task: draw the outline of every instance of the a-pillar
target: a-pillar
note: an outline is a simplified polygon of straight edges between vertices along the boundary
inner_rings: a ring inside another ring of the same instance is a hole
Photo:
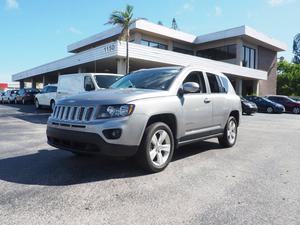
[[[19,86],[20,84],[20,89],[23,89],[25,86],[24,80],[20,80],[19,83],[20,83]]]
[[[236,83],[235,88],[236,92],[238,95],[242,95],[242,79],[236,79]]]
[[[120,74],[126,74],[126,60],[124,59],[117,59],[117,73]]]
[[[35,78],[32,78],[31,80],[32,86],[31,87],[35,89],[36,87],[36,82]]]

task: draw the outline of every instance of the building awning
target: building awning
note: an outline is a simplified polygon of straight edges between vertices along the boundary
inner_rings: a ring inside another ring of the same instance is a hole
[[[171,51],[154,48],[133,43],[129,43],[129,55],[132,60],[137,59],[142,61],[155,62],[159,64],[185,66],[193,64],[201,66],[203,68],[212,68],[221,72],[237,76],[250,78],[253,79],[267,80],[267,72],[262,70],[252,69],[232,64],[184,54]],[[66,57],[19,73],[13,75],[12,78],[15,82],[21,80],[35,76],[76,66],[86,63],[106,59],[110,59],[125,58],[126,54],[126,43],[121,41],[117,41],[109,43]],[[143,68],[142,63],[140,68]]]

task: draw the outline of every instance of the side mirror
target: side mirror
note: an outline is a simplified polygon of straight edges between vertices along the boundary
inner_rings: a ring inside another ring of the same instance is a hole
[[[192,82],[187,82],[183,84],[183,91],[186,93],[195,93],[199,91],[200,89],[200,87],[198,83]]]

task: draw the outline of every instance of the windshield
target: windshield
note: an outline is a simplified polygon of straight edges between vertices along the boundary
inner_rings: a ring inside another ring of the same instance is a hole
[[[94,76],[96,81],[99,88],[108,88],[114,83],[118,80],[119,80],[121,76],[107,75],[96,75]]]
[[[179,73],[181,69],[182,68],[164,68],[162,69],[153,69],[143,70],[131,73],[125,76],[112,85],[111,88],[136,88],[145,89],[164,90],[168,90],[174,79]]]

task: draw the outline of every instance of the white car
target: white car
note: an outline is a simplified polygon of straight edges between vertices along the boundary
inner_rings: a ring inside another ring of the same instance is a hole
[[[52,109],[53,109],[55,105],[55,101],[57,89],[57,84],[49,84],[44,87],[40,93],[35,96],[35,106],[37,110],[43,106],[49,107]]]
[[[63,75],[59,76],[57,88],[56,101],[57,101],[63,98],[81,93],[100,90],[103,89],[109,88],[112,84],[122,77],[123,75],[118,74],[106,73],[78,73],[76,74],[71,74]]]
[[[15,101],[16,95],[18,94],[18,90],[7,90],[0,98],[2,104],[6,103],[11,104],[9,103],[14,103]]]

